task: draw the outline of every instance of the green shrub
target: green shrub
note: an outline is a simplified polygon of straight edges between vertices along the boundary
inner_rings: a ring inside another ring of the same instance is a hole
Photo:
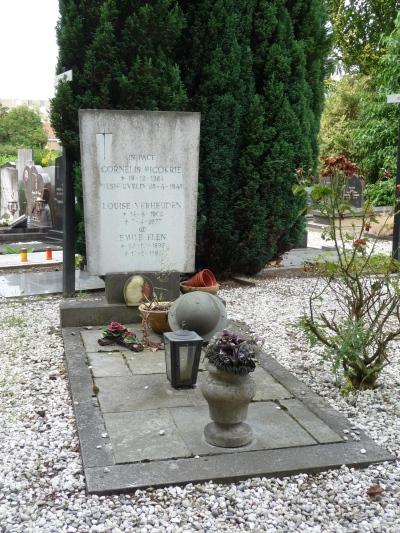
[[[44,167],[50,166],[55,164],[55,159],[61,155],[61,152],[55,150],[51,150],[44,148],[33,148],[33,158],[36,164],[40,165]]]
[[[328,218],[329,231],[327,235],[334,241],[337,261],[321,261],[317,269],[318,277],[308,302],[308,311],[304,312],[299,324],[312,344],[321,343],[325,348],[324,357],[331,362],[335,373],[342,372],[342,393],[375,387],[381,370],[389,363],[388,348],[392,342],[400,337],[400,288],[398,276],[392,273],[398,270],[398,261],[373,255],[377,237],[368,237],[368,227],[376,220],[373,205],[366,200],[361,210],[361,228],[345,228],[342,221],[346,213],[354,214],[354,209],[344,195],[347,179],[357,173],[357,167],[343,157],[325,159],[324,179],[311,185],[305,179],[295,188],[296,192],[305,195],[309,194],[309,209],[319,211]],[[330,303],[335,304],[324,310],[321,306],[322,295],[328,296]]]
[[[370,202],[375,206],[393,206],[395,202],[395,177],[390,179],[377,181],[376,183],[366,185],[364,192],[364,199]]]

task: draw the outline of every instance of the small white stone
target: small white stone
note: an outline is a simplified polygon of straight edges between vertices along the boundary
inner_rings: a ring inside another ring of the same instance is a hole
[[[365,450],[364,448],[360,450],[361,455],[362,454],[366,454],[366,448]]]
[[[101,434],[102,438],[107,438],[108,436],[108,435],[106,432]]]
[[[165,435],[165,431],[164,430],[160,430],[159,433],[159,435],[162,435],[160,436]]]
[[[343,432],[345,434],[349,434],[349,430],[348,429],[344,429]]]
[[[145,390],[149,388],[149,386],[147,385],[145,386],[144,387]]]
[[[101,449],[102,447],[102,445],[97,445],[96,447],[97,449]]]

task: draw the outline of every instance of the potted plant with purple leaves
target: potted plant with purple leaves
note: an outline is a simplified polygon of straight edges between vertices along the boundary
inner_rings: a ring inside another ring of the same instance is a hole
[[[215,336],[208,345],[205,352],[206,366],[208,374],[201,388],[204,396],[208,403],[210,416],[213,421],[206,426],[204,432],[206,441],[214,446],[225,447],[238,447],[247,445],[253,440],[253,434],[251,428],[245,421],[247,417],[248,407],[255,394],[255,382],[251,375],[256,367],[256,357],[261,347],[260,341],[255,337],[244,337],[232,331],[225,330]]]

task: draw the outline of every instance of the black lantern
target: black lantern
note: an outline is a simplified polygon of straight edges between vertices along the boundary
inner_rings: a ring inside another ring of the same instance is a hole
[[[16,212],[18,208],[18,202],[16,200],[12,200],[8,202],[8,209],[13,216]]]
[[[177,389],[179,388],[192,387],[196,384],[197,377],[203,340],[195,331],[179,330],[174,332],[164,333],[165,356],[167,377],[173,387]]]

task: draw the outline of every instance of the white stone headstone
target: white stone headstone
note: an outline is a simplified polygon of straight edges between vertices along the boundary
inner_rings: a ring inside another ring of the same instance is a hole
[[[16,168],[10,167],[2,167],[0,173],[0,218],[8,214],[11,220],[15,218],[19,215],[19,204],[17,208],[17,211],[13,216],[9,210],[8,205],[10,201],[18,201],[18,176]]]
[[[102,275],[113,272],[136,271],[193,271],[195,257],[200,117],[198,113],[97,110],[81,110],[79,114],[86,242],[88,271],[92,274]]]

